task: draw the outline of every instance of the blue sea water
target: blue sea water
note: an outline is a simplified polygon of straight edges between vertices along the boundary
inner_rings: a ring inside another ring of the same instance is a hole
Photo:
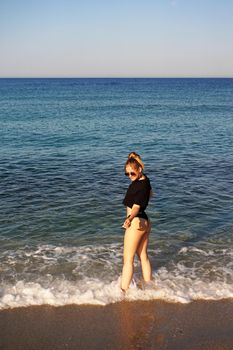
[[[124,174],[124,163],[129,152],[135,151],[141,155],[153,188],[154,194],[147,211],[151,219],[153,227],[151,235],[149,252],[153,268],[153,283],[147,288],[140,288],[140,265],[135,259],[135,278],[127,296],[128,300],[143,299],[160,299],[177,302],[187,302],[197,299],[219,299],[233,297],[233,154],[232,150],[233,132],[233,79],[0,79],[0,308],[40,304],[50,304],[54,305],[92,303],[105,304],[121,300],[119,282],[122,266],[123,231],[121,227],[125,214],[122,199],[129,183]]]

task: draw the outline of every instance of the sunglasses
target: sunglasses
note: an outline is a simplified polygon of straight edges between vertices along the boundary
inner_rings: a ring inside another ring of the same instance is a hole
[[[135,176],[138,175],[134,172],[125,172],[125,175],[128,176]]]

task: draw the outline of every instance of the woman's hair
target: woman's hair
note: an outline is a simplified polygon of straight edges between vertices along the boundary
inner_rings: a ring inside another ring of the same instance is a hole
[[[125,164],[125,169],[127,165],[129,165],[137,169],[138,171],[141,166],[142,170],[144,170],[144,163],[143,163],[141,158],[137,153],[133,152],[131,152],[128,156],[128,158]]]

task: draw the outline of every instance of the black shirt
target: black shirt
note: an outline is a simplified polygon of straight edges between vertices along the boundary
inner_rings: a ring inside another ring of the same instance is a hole
[[[149,178],[146,175],[144,180],[136,180],[132,182],[129,186],[124,199],[123,204],[128,207],[132,208],[134,204],[136,204],[140,206],[140,212],[144,212],[148,204],[150,196],[151,187]]]

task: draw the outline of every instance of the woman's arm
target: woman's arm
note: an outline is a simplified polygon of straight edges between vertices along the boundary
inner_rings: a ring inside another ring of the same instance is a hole
[[[132,221],[134,217],[136,217],[140,209],[140,206],[136,204],[134,204],[131,211],[130,216],[129,214],[125,221],[123,225],[124,228],[126,228],[130,227],[131,223],[131,221]]]

